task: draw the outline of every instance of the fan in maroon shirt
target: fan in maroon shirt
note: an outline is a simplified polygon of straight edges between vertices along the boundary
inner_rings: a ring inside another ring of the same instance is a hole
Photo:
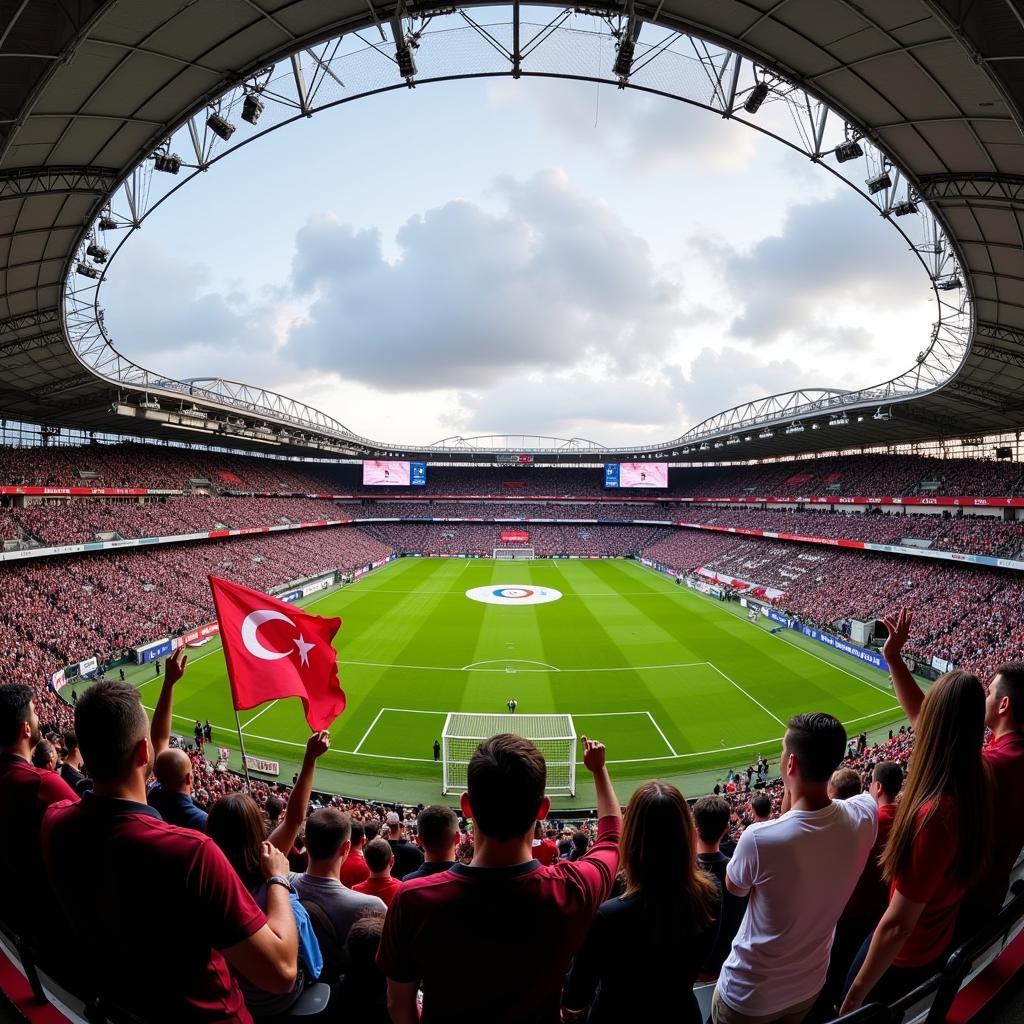
[[[11,684],[0,686],[0,822],[0,869],[7,878],[17,880],[0,905],[0,914],[5,923],[20,935],[38,946],[52,930],[55,905],[40,853],[40,828],[44,813],[50,805],[59,801],[77,801],[77,796],[57,773],[36,767],[30,763],[31,750],[40,739],[39,721],[29,686]],[[47,925],[46,931],[35,928],[39,924]]]
[[[600,904],[608,897],[618,865],[618,840],[621,828],[619,805],[606,770],[604,745],[584,739],[584,764],[594,775],[599,817],[597,840],[582,859],[544,867],[531,854],[536,821],[545,819],[550,803],[544,792],[547,771],[542,754],[526,739],[505,733],[480,744],[468,765],[468,792],[462,796],[462,813],[474,821],[474,855],[471,865],[456,864],[447,871],[404,883],[389,908],[377,962],[388,978],[389,1008],[394,1024],[429,1024],[461,1018],[467,1005],[490,1024],[528,1021],[543,1024],[558,1022],[561,986],[572,956],[582,942]],[[422,1019],[417,1016],[416,988],[423,989]],[[461,955],[453,958],[450,951],[457,946]]]
[[[991,735],[981,754],[990,774],[995,815],[991,863],[982,881],[964,896],[957,933],[965,938],[1002,906],[1008,888],[1010,872],[1024,844],[1024,662],[1013,662],[999,666],[986,688],[985,724]],[[883,619],[890,633],[883,649],[898,700],[913,725],[916,721],[924,695],[900,657],[912,627],[913,613],[904,607],[898,616]]]
[[[99,682],[79,699],[75,719],[80,746],[95,789],[83,801],[55,803],[44,816],[41,839],[44,863],[69,925],[65,933],[101,994],[144,1020],[188,1024],[248,1024],[251,1018],[230,968],[274,991],[289,991],[296,979],[298,943],[286,880],[268,886],[266,916],[257,906],[217,846],[204,834],[168,824],[146,802],[146,781],[152,766],[153,742],[137,690],[122,682]],[[260,866],[269,881],[287,873],[287,860],[265,843]],[[184,667],[168,661],[168,674]]]

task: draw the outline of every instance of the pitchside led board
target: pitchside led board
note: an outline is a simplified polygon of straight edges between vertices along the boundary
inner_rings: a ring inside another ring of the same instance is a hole
[[[426,486],[426,464],[421,462],[368,460],[363,462],[363,486]]]
[[[647,463],[604,464],[604,487],[609,488],[642,488],[663,489],[668,487],[668,463]]]

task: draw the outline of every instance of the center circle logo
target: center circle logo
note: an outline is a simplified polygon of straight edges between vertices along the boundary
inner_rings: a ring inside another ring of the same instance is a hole
[[[552,588],[523,585],[490,585],[469,589],[464,595],[471,600],[492,605],[534,605],[550,603],[558,600],[563,596],[561,592]]]

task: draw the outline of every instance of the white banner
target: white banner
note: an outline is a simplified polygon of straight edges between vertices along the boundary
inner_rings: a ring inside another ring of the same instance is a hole
[[[96,656],[86,659],[79,663],[79,674],[82,676],[86,676],[97,671],[98,665],[98,661]]]
[[[246,755],[245,762],[248,769],[265,774],[276,776],[280,776],[280,767],[278,762]]]

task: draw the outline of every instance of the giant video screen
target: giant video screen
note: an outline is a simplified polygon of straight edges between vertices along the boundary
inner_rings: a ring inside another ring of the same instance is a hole
[[[426,486],[426,464],[421,462],[367,460],[362,462],[363,470],[363,486]]]
[[[635,463],[605,464],[604,484],[606,488],[640,488],[663,489],[668,488],[668,463]]]

